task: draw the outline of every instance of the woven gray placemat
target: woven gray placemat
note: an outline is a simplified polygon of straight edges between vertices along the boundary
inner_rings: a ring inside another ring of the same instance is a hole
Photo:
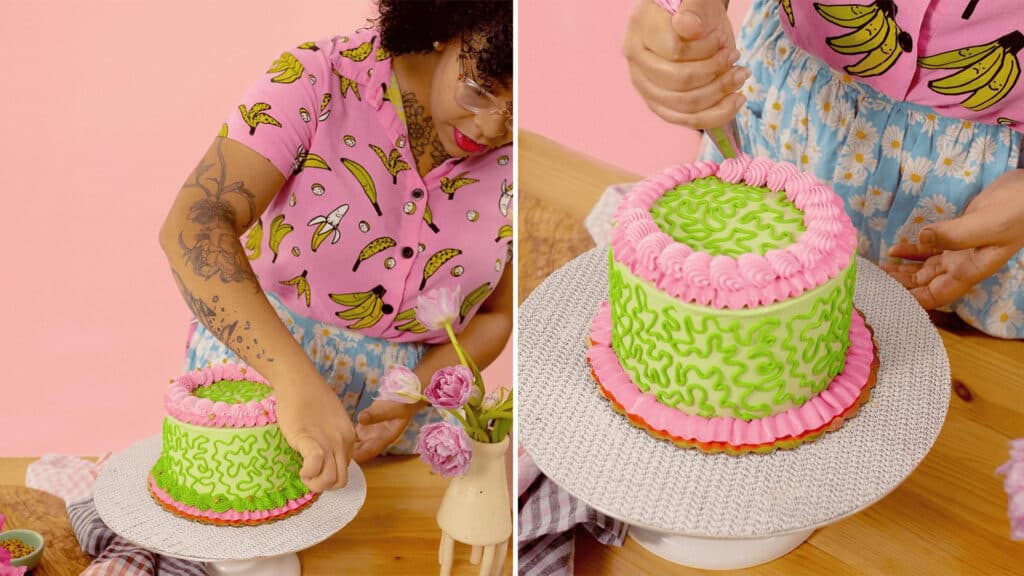
[[[759,537],[823,525],[861,509],[882,498],[904,480],[930,450],[944,422],[950,395],[950,375],[947,355],[937,331],[909,293],[871,263],[859,258],[855,305],[862,310],[879,344],[880,369],[872,397],[859,414],[838,430],[798,449],[751,456],[708,455],[655,439],[614,411],[593,382],[586,359],[590,322],[607,295],[607,251],[594,248],[551,275],[519,308],[518,438],[545,474],[592,507],[630,523],[668,532],[707,537]]]
[[[165,510],[150,497],[146,481],[150,470],[160,455],[161,436],[154,436],[112,456],[104,465],[94,488],[95,504],[100,517],[116,533],[140,546],[169,556],[202,561],[242,560],[280,555],[306,549],[327,539],[351,521],[364,503],[366,494],[365,478],[357,463],[350,463],[348,484],[344,489],[326,492],[299,514],[265,525],[249,527],[225,527],[203,524],[179,517]]]

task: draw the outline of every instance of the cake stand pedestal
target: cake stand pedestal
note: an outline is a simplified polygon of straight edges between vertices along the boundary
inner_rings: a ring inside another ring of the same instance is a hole
[[[871,399],[839,429],[794,450],[782,450],[766,455],[711,455],[656,439],[615,412],[598,390],[586,361],[590,322],[607,296],[607,252],[601,248],[585,253],[551,275],[519,308],[519,440],[547,476],[593,508],[631,524],[630,535],[647,550],[672,562],[698,568],[721,569],[750,567],[784,555],[807,539],[813,531],[866,508],[896,488],[926,456],[942,428],[950,398],[950,371],[943,343],[925,312],[907,291],[870,262],[859,258],[855,301],[875,335],[880,363]]]
[[[207,525],[179,517],[165,510],[150,497],[146,480],[160,453],[161,437],[157,436],[141,441],[114,455],[106,462],[95,485],[94,496],[97,512],[111,530],[139,546],[168,556],[205,563],[211,576],[299,576],[301,569],[297,552],[322,542],[341,529],[353,519],[365,501],[366,483],[361,470],[354,462],[350,464],[348,485],[343,489],[322,493],[317,500],[296,515],[263,525],[238,527]]]

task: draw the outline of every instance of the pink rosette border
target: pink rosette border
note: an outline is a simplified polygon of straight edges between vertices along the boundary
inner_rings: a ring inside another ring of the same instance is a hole
[[[611,242],[614,258],[634,274],[681,301],[722,309],[753,308],[787,300],[826,283],[849,266],[857,244],[856,231],[845,211],[840,197],[809,174],[788,163],[777,163],[762,158],[752,159],[747,156],[726,160],[720,165],[707,161],[672,167],[639,183],[617,208]],[[729,183],[742,183],[782,192],[803,214],[804,231],[794,243],[781,249],[769,250],[763,255],[749,253],[739,256],[711,255],[674,240],[658,228],[650,212],[651,206],[669,190],[697,179],[714,175]]]
[[[219,428],[241,428],[261,426],[276,423],[276,402],[273,396],[240,404],[230,404],[197,397],[193,393],[197,388],[207,386],[222,380],[246,380],[271,386],[267,380],[251,368],[236,364],[220,364],[196,370],[174,379],[166,390],[165,397],[166,409],[170,415],[179,421],[195,425]]]
[[[172,508],[180,513],[194,518],[233,524],[239,523],[248,524],[267,522],[288,515],[305,507],[318,495],[314,492],[310,492],[298,498],[286,502],[284,506],[270,510],[256,511],[237,511],[233,510],[221,513],[210,510],[202,510],[174,500],[171,496],[157,485],[155,478],[151,474],[148,478],[149,487],[154,497],[164,505]]]
[[[843,371],[834,378],[826,390],[799,406],[769,417],[748,421],[732,417],[718,417],[708,418],[686,413],[658,402],[654,395],[641,391],[622,366],[611,345],[611,316],[609,303],[604,301],[592,322],[588,358],[592,369],[604,389],[627,414],[639,417],[654,429],[663,431],[674,437],[704,443],[724,443],[731,446],[768,445],[785,438],[798,437],[805,433],[820,429],[845,413],[855,405],[869,382],[874,358],[874,348],[871,334],[862,316],[855,309],[852,315],[850,333],[851,342]]]

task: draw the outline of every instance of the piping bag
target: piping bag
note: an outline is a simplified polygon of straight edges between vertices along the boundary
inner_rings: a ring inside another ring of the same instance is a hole
[[[723,126],[710,128],[706,131],[711,141],[715,146],[723,158],[735,158],[740,156],[742,152],[739,146],[738,129],[734,119]],[[655,0],[655,3],[673,15],[675,15],[682,0]]]

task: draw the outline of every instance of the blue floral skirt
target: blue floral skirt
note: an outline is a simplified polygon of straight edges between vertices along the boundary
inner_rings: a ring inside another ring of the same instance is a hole
[[[780,25],[777,0],[755,0],[739,35],[740,62],[753,73],[742,89],[748,102],[736,117],[743,148],[747,154],[791,162],[830,184],[843,199],[858,234],[858,252],[875,263],[891,261],[886,252],[899,242],[915,242],[923,225],[957,216],[977,194],[1003,173],[1016,168],[1020,160],[1021,135],[1007,127],[980,124],[944,117],[925,107],[891,99],[792,45]],[[1024,339],[1024,250],[997,272],[950,305],[950,309],[976,328],[996,336]],[[717,159],[712,147],[704,146],[707,157]]]
[[[266,293],[270,302],[295,339],[303,348],[327,383],[337,394],[355,423],[357,414],[371,404],[376,395],[383,372],[397,363],[414,369],[429,346],[422,343],[392,342],[369,337],[298,315],[283,305],[275,295]],[[185,370],[189,371],[218,363],[245,363],[202,325],[198,323],[189,340]],[[426,408],[419,411],[401,437],[387,449],[386,454],[413,454],[420,427],[426,424],[443,420],[441,415],[435,408]]]

